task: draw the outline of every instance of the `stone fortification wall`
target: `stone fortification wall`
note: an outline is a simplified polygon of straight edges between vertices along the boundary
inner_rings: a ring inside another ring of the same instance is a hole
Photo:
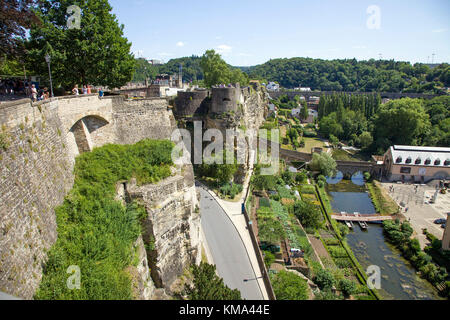
[[[108,143],[132,144],[146,138],[157,139],[170,139],[172,132],[176,127],[176,122],[166,100],[156,99],[129,101],[121,97],[99,98],[95,95],[61,98],[39,103],[32,103],[27,99],[0,105],[0,291],[30,300],[42,279],[42,267],[46,259],[46,253],[57,240],[57,229],[54,209],[63,202],[64,197],[72,187],[74,178],[73,173],[74,159],[81,152],[85,152]],[[193,176],[192,168],[186,168],[184,177]],[[177,190],[181,197],[183,188]]]

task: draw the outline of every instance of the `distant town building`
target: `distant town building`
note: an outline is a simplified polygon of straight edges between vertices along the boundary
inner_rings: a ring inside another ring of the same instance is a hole
[[[296,109],[292,109],[291,112],[292,116],[295,117],[299,116],[301,111],[301,109],[299,108],[294,108]]]
[[[443,237],[442,242],[442,246],[443,250],[450,250],[450,223],[449,225],[450,219],[450,213],[448,213],[447,221],[446,226]]]
[[[312,90],[311,88],[307,87],[298,87],[293,89],[296,91],[305,92],[311,92]]]
[[[149,63],[153,65],[163,65],[164,63],[163,61],[155,59],[152,59],[148,60]]]
[[[434,147],[404,146],[393,146],[385,153],[383,163],[386,177],[391,181],[415,182],[424,183],[434,180],[439,180],[450,179],[450,148]]]
[[[272,91],[279,91],[280,87],[280,85],[275,83],[276,82],[268,82],[270,83],[266,85],[268,86],[266,86],[267,90]]]

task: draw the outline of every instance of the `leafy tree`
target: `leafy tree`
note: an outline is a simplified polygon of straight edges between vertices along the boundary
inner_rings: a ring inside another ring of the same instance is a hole
[[[329,141],[332,145],[334,149],[335,148],[339,145],[339,139],[335,136],[332,134],[330,134]]]
[[[26,38],[26,30],[30,28],[33,23],[38,24],[41,22],[34,12],[33,8],[37,1],[35,0],[0,0],[0,56],[6,56],[10,57],[24,54],[23,40]]]
[[[107,86],[111,88],[120,87],[131,80],[135,66],[135,61],[130,51],[131,44],[123,35],[124,26],[119,24],[115,15],[111,13],[112,8],[107,0],[87,0],[83,1],[61,0],[57,1],[43,0],[38,3],[36,12],[42,21],[42,25],[33,25],[30,31],[30,38],[26,45],[28,52],[28,63],[30,68],[38,74],[47,74],[47,67],[44,57],[46,53],[50,54],[52,61],[53,78],[56,84],[60,84],[69,88],[75,84],[90,84]],[[67,24],[68,15],[67,8],[72,5],[77,5],[82,9],[81,20],[81,28],[68,29]]]
[[[366,149],[370,147],[371,146],[373,142],[373,138],[371,133],[366,131],[365,130],[358,138],[358,142],[362,149]]]
[[[211,87],[220,84],[239,83],[243,86],[248,85],[248,77],[244,74],[238,69],[231,69],[221,57],[220,55],[213,50],[207,50],[201,59],[200,64],[203,71],[205,83],[207,87]]]
[[[316,228],[320,227],[321,221],[321,213],[317,207],[313,204],[309,202],[305,201],[297,201],[294,206],[294,213],[298,218],[301,224],[307,228]]]
[[[307,281],[303,279],[294,273],[282,270],[279,273],[272,277],[271,281],[277,300],[308,300],[309,296],[308,291],[309,291]]]
[[[300,116],[302,120],[306,120],[309,116],[309,112],[308,107],[306,101],[301,105],[302,108],[301,109]]]
[[[344,132],[342,125],[338,122],[336,113],[333,113],[329,115],[322,118],[319,122],[319,131],[322,136],[326,138],[329,138],[331,134],[332,135],[338,137],[342,136]]]
[[[274,190],[277,183],[277,177],[273,176],[265,175],[259,175],[254,178],[253,179],[253,184],[256,190]]]
[[[336,171],[337,165],[336,161],[328,154],[326,153],[313,153],[313,158],[310,164],[310,168],[314,171],[320,171],[324,176],[328,176],[329,177],[334,175]]]
[[[377,141],[378,148],[385,150],[391,145],[419,145],[423,142],[423,137],[430,127],[429,117],[424,108],[422,100],[406,98],[392,101],[381,107],[374,120],[375,134],[375,141]]]
[[[357,287],[355,283],[355,282],[352,281],[347,279],[341,279],[338,283],[338,288],[344,295],[344,296],[348,297],[356,292]]]
[[[143,82],[147,79],[155,79],[158,73],[158,68],[147,61],[146,59],[142,58],[137,58],[136,61],[135,71],[133,77],[133,82]]]
[[[217,185],[222,185],[231,181],[234,175],[238,171],[237,158],[234,159],[234,164],[227,164],[227,151],[223,150],[220,154],[216,154],[210,159],[205,159],[202,165],[196,166],[197,171],[201,176],[206,177],[210,177],[216,179]]]
[[[333,287],[336,283],[336,281],[334,277],[330,271],[324,269],[320,269],[322,270],[318,271],[314,278],[314,283],[316,283],[321,290],[325,290],[333,288]]]
[[[199,266],[195,265],[192,268],[192,272],[194,277],[193,282],[193,286],[188,287],[186,292],[190,300],[241,300],[241,293],[236,289],[232,290],[225,285],[222,278],[219,278],[216,273],[216,267],[203,262]]]
[[[295,179],[297,183],[302,183],[306,182],[308,177],[307,178],[307,174],[303,171],[302,171],[298,173],[297,174]]]
[[[282,173],[282,178],[285,184],[290,185],[294,183],[294,180],[295,174],[289,171],[286,171]]]
[[[174,74],[179,72],[179,66],[182,65],[183,71],[183,79],[186,81],[191,81],[195,82],[204,79],[203,71],[200,65],[201,57],[193,55],[192,56],[173,59],[169,60],[168,62],[162,65],[158,66],[158,72],[162,74]]]

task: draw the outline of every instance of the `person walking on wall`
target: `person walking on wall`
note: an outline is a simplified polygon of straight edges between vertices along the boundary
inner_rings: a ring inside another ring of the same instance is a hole
[[[88,92],[86,85],[83,85],[82,91],[83,95],[86,95]]]
[[[78,85],[75,85],[73,89],[72,90],[72,94],[75,95],[79,95]]]
[[[32,83],[31,90],[31,97],[34,103],[35,102],[37,101],[37,97],[38,93],[36,88],[34,83],[33,85]]]

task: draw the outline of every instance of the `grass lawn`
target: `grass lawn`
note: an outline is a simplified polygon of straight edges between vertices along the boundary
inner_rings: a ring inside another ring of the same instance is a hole
[[[370,156],[363,154],[360,152],[356,153],[350,152],[348,152],[342,149],[334,149],[332,153],[333,159],[337,160],[338,161],[368,161],[370,160]]]
[[[367,184],[371,198],[378,213],[385,215],[393,215],[398,213],[399,209],[397,204],[387,193],[382,187],[378,181],[374,181]]]
[[[332,153],[333,160],[334,159],[340,161],[358,161],[361,160],[357,158],[348,152],[344,150],[340,149],[334,149]]]
[[[314,148],[318,147],[323,148],[326,150],[327,148],[324,142],[318,138],[312,138],[304,137],[305,145],[305,147],[303,148],[298,148],[297,151],[307,153],[311,153],[312,148]]]

